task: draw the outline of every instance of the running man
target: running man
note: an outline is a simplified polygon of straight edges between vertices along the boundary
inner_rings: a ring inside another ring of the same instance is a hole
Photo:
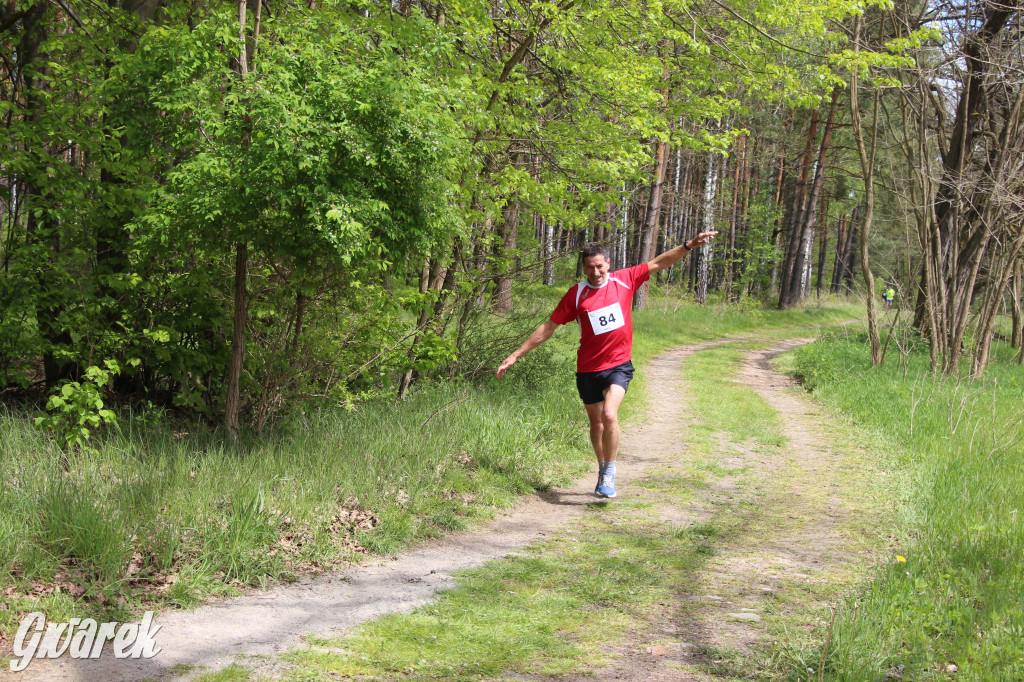
[[[661,254],[649,262],[610,273],[608,254],[601,244],[589,243],[582,252],[583,271],[587,280],[570,288],[549,318],[536,329],[521,346],[504,360],[497,370],[497,378],[501,378],[518,359],[550,338],[557,327],[576,320],[581,326],[581,337],[577,355],[576,384],[589,420],[591,444],[597,457],[599,471],[595,494],[607,498],[615,497],[615,465],[620,439],[618,411],[634,372],[631,360],[632,337],[631,304],[636,290],[654,274],[675,264],[689,251],[711,241],[718,231],[699,233],[694,239]]]

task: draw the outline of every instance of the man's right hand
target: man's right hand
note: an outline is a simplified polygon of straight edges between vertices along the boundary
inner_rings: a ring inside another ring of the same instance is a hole
[[[520,348],[508,356],[505,360],[499,367],[496,374],[497,378],[501,379],[509,368],[516,362],[518,358],[545,342],[554,332],[558,325],[550,319],[548,319],[538,327],[520,347]]]
[[[498,379],[501,379],[505,374],[508,368],[512,366],[516,361],[515,354],[512,354],[502,362],[497,371],[496,375]]]

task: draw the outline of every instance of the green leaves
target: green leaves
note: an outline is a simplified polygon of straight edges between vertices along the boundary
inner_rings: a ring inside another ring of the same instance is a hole
[[[120,373],[120,366],[115,360],[106,360],[104,369],[97,366],[90,366],[85,370],[83,381],[67,381],[56,388],[47,401],[46,408],[51,414],[34,419],[36,426],[52,431],[68,450],[80,449],[90,453],[96,450],[88,445],[92,433],[104,424],[115,423],[116,414],[105,406],[99,390],[109,384],[112,377]],[[139,361],[134,359],[130,363],[137,365]]]

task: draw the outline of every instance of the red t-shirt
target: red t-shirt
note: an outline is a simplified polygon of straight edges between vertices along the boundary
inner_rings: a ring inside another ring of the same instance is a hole
[[[633,296],[638,287],[650,279],[648,263],[609,273],[604,286],[594,287],[585,281],[573,286],[563,297],[549,319],[561,326],[577,319],[581,327],[581,336],[577,362],[577,372],[596,372],[611,368],[631,360],[632,337],[631,306]]]

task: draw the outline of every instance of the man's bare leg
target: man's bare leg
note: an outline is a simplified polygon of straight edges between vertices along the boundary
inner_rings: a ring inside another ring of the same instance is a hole
[[[616,459],[620,437],[620,431],[617,417],[618,411],[625,394],[625,389],[617,385],[611,385],[604,391],[605,401],[585,406],[590,424],[590,431],[591,443],[598,460],[599,470],[598,484],[595,488],[595,494],[600,494],[599,489],[602,484],[604,475],[610,471],[612,477],[610,487],[611,494],[606,496],[610,497],[614,496],[614,463]]]
[[[612,384],[604,391],[605,399],[601,404],[601,421],[603,425],[603,442],[602,452],[604,461],[611,462],[616,461],[620,438],[620,429],[618,421],[618,411],[626,392],[622,386]]]
[[[595,495],[600,481],[600,477],[604,469],[604,424],[602,420],[602,413],[604,402],[589,404],[585,406],[589,422],[590,439],[598,462],[598,482],[595,486]]]

